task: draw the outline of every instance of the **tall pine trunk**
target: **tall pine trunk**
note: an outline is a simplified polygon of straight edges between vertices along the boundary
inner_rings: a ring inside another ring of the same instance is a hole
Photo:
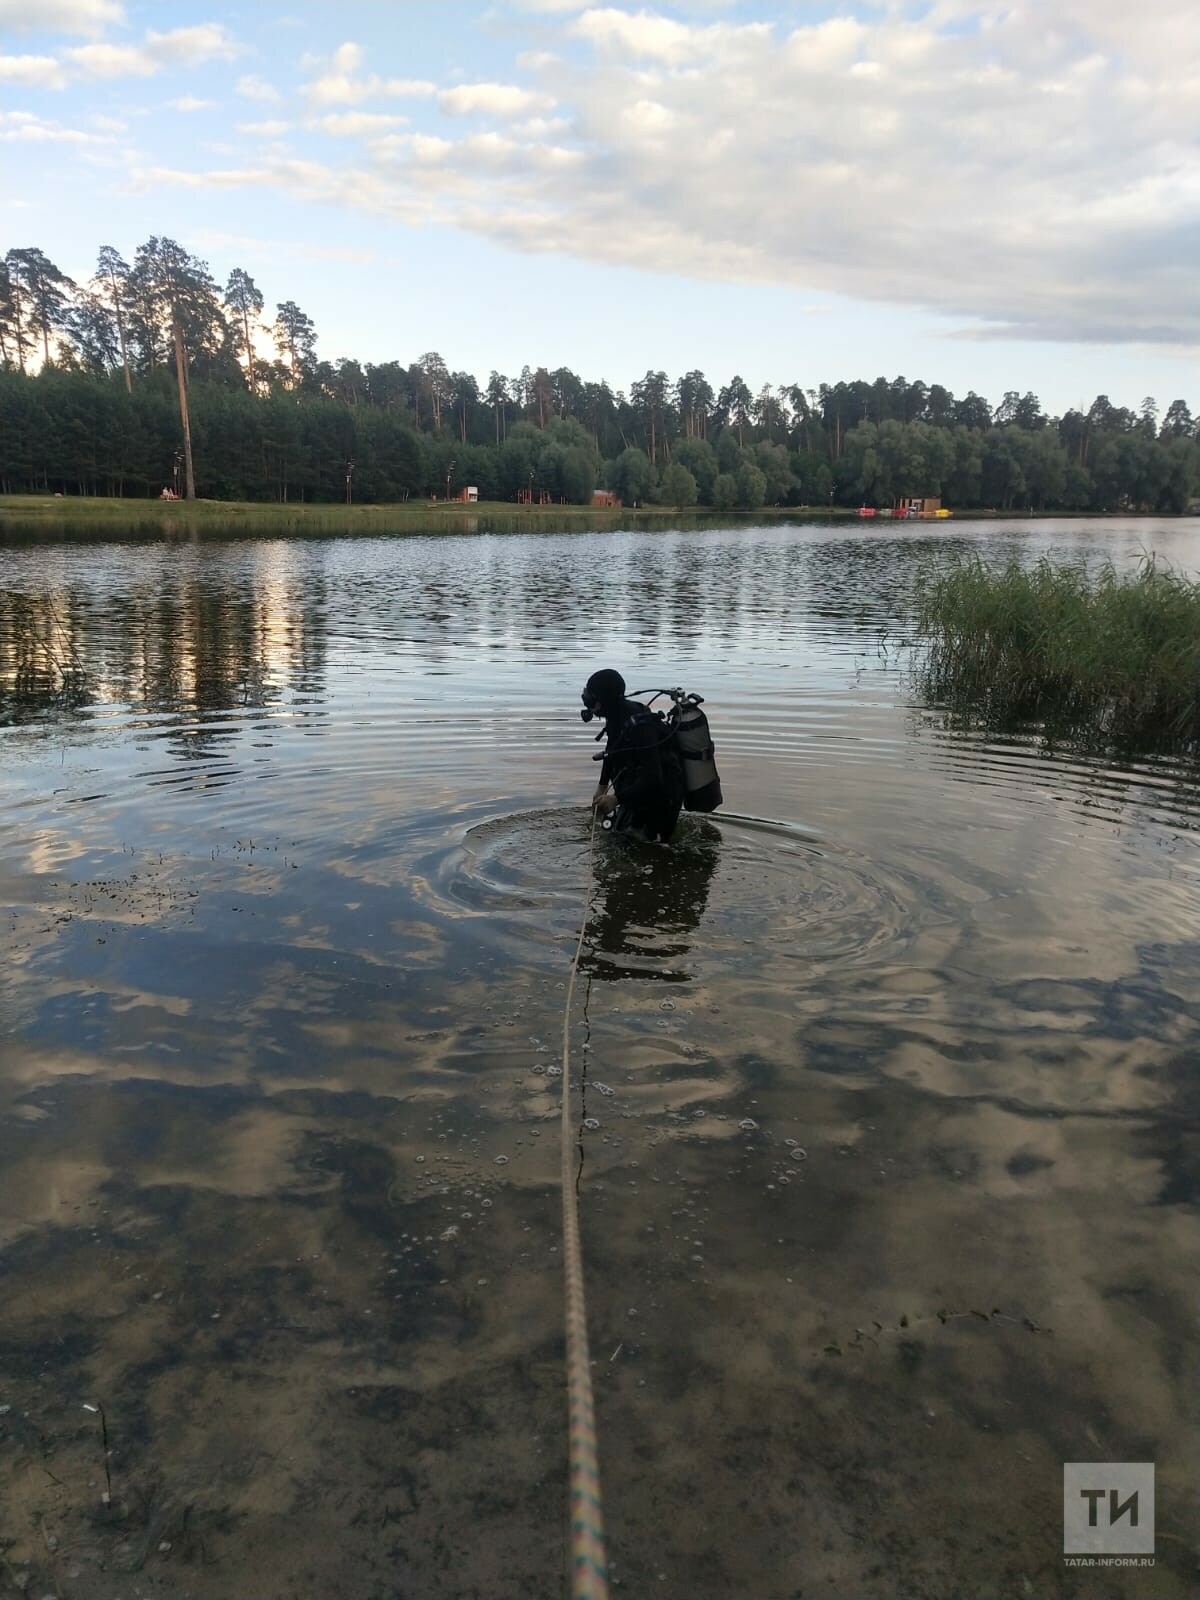
[[[193,465],[192,444],[187,394],[186,361],[181,328],[177,313],[173,313],[172,320],[181,416],[184,443],[186,499],[193,501],[196,497]]]
[[[123,316],[115,274],[110,274],[110,281],[112,292],[114,311],[118,332],[125,384],[127,395],[132,393],[131,372]]]
[[[251,392],[257,394],[257,388],[254,369],[254,354],[251,339],[248,316],[248,305],[243,301],[244,338],[247,356],[247,372],[248,386]]]

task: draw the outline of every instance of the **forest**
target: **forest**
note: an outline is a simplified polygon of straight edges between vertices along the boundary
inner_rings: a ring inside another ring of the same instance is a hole
[[[112,246],[101,247],[92,279],[76,284],[36,247],[9,249],[0,264],[0,493],[157,497],[167,488],[183,497],[256,502],[392,502],[453,495],[472,484],[482,499],[588,503],[597,487],[613,491],[624,503],[753,510],[768,506],[889,506],[903,495],[934,495],[955,509],[1184,512],[1200,498],[1200,429],[1184,399],[1123,409],[1101,394],[1087,410],[1047,416],[1033,392],[1008,391],[995,406],[974,391],[958,398],[943,386],[904,378],[765,385],[756,393],[737,375],[717,386],[698,367],[676,378],[652,369],[620,391],[567,369],[525,365],[517,376],[454,371],[432,350],[410,362],[319,359],[315,324],[294,301],[279,302],[268,321],[263,293],[248,272],[235,267],[222,288],[205,263],[172,239],[152,237],[127,260]]]

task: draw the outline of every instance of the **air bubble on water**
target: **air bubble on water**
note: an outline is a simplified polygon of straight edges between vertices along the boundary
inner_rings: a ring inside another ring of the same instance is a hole
[[[424,1155],[417,1155],[415,1158],[416,1163],[420,1164],[424,1163],[426,1159]]]
[[[591,1131],[599,1130],[600,1126],[599,1120],[593,1117],[584,1118],[583,1127]]]
[[[483,1199],[481,1202],[481,1206],[484,1208],[490,1208],[493,1203],[491,1199]]]
[[[790,1151],[791,1159],[798,1162],[807,1160],[807,1151],[797,1145]]]
[[[661,1002],[659,1009],[665,1011],[674,1011],[676,1008],[675,1003],[668,1000]]]
[[[613,1096],[615,1092],[613,1088],[604,1083],[596,1082],[593,1086],[600,1094],[607,1097]]]
[[[544,1075],[546,1071],[545,1065],[537,1063],[532,1066],[532,1072],[537,1075]]]
[[[509,1164],[509,1157],[505,1155],[499,1155],[494,1158],[494,1164],[501,1165]]]
[[[558,1066],[551,1066],[546,1068],[546,1076],[556,1078],[562,1075],[562,1068]]]
[[[797,1146],[798,1142],[796,1139],[788,1137],[784,1141],[785,1145],[789,1147],[793,1147]]]
[[[744,1118],[739,1123],[739,1127],[742,1131],[747,1132],[757,1131],[758,1125],[754,1119],[750,1118]]]

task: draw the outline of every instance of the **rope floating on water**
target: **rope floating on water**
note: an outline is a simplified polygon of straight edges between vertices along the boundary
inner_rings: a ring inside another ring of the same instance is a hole
[[[568,1393],[571,1553],[571,1593],[574,1600],[608,1600],[608,1587],[593,1396],[591,1378],[577,1204],[571,1158],[569,1043],[570,1015],[576,975],[590,911],[596,816],[593,811],[588,857],[587,896],[567,988],[563,1028],[562,1065],[561,1166],[564,1250],[566,1352]]]

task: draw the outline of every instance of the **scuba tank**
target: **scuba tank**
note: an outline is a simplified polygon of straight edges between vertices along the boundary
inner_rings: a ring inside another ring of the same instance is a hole
[[[653,692],[651,703],[661,695],[670,696],[672,706],[666,720],[683,773],[685,810],[710,814],[724,803],[708,720],[702,709],[703,697],[677,688]],[[636,691],[639,695],[649,691]]]
[[[716,810],[723,802],[720,780],[715,761],[715,752],[706,715],[701,709],[702,697],[695,694],[689,694],[676,701],[671,712],[676,749],[681,759],[685,786],[684,806],[688,811],[708,813]]]

